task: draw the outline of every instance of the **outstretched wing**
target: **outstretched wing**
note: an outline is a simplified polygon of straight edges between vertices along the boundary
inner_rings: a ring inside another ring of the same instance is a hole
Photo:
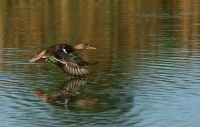
[[[31,59],[30,58],[29,62],[38,62],[42,60],[42,57],[43,59],[46,52],[46,50],[44,50],[40,52]]]
[[[76,53],[69,53],[69,58],[73,61],[71,62],[75,63],[80,66],[91,65],[96,64],[98,63],[89,63],[80,58]]]
[[[74,59],[70,57],[68,53],[63,49],[60,49],[56,51],[54,55],[54,56],[49,57],[47,60],[49,62],[52,64],[53,64],[59,67],[60,69],[61,67],[61,70],[69,75],[74,76],[80,76],[88,74],[88,70],[87,72],[84,68],[82,68],[76,63]]]

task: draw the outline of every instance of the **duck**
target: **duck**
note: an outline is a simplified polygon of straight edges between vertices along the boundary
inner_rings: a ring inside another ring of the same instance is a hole
[[[84,60],[73,51],[80,50],[92,50],[97,49],[97,48],[85,43],[81,43],[75,46],[72,46],[68,44],[57,44],[49,47],[43,50],[38,53],[32,58],[28,61],[32,63],[36,62],[40,62],[44,60],[55,66],[59,67],[62,71],[68,75],[73,76],[81,76],[86,75],[89,73],[85,68],[84,70],[83,66],[97,64],[97,62],[93,63],[86,62],[85,60]]]

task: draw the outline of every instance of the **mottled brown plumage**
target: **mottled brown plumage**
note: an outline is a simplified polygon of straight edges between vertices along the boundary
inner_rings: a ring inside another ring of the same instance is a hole
[[[80,44],[75,46],[71,46],[67,44],[59,44],[51,46],[44,50],[40,52],[29,61],[32,62],[39,62],[43,60],[44,59],[50,63],[59,67],[64,72],[69,75],[74,76],[80,76],[88,74],[88,71],[81,67],[82,66],[94,64],[96,63],[89,63],[80,58],[79,56],[72,52],[76,50],[91,49],[96,49],[96,48],[91,46],[87,44],[82,44],[82,43]]]

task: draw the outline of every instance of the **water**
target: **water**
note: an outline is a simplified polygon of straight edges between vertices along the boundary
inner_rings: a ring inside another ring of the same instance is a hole
[[[0,118],[1,126],[17,127],[20,126],[30,127],[35,126],[68,126],[73,127],[82,126],[87,127],[98,126],[108,126],[121,127],[128,126],[141,127],[190,126],[194,127],[199,125],[200,83],[200,60],[199,29],[200,25],[199,20],[199,12],[200,5],[198,1],[178,1],[154,0],[150,1],[142,0],[99,0],[89,1],[91,0],[69,1],[64,0],[56,1],[15,1],[3,0],[0,6],[0,106]],[[59,43],[66,43],[75,45],[81,42],[88,43],[97,47],[97,51],[82,51],[78,52],[84,60],[91,62],[98,62],[98,64],[86,68],[90,73],[87,77],[75,78],[65,75],[59,69],[44,62],[39,64],[29,63],[28,60],[45,47]]]

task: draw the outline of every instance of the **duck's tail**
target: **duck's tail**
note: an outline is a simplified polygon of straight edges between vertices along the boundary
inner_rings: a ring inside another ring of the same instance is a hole
[[[33,58],[28,61],[30,62],[40,62],[43,58],[44,60],[45,56],[46,50],[43,50],[43,51],[34,56]]]

